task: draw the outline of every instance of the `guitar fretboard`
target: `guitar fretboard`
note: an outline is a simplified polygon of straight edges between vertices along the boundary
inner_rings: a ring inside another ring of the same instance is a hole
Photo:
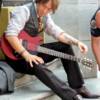
[[[79,58],[75,56],[67,54],[57,51],[47,48],[39,46],[38,45],[37,51],[42,53],[47,54],[61,58],[70,60],[79,62],[88,67],[90,70],[94,67],[96,67],[97,63],[96,65],[96,62],[87,58]]]
[[[43,47],[39,46],[37,50],[39,52],[47,54],[58,57],[71,60],[81,62],[81,59],[75,56],[70,55],[57,51]]]

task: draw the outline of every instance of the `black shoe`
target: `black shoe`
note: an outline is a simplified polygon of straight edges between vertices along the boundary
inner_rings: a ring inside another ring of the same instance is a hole
[[[73,97],[73,100],[82,100],[81,96],[79,95],[75,95],[77,96]]]
[[[75,89],[79,95],[80,94],[83,98],[99,98],[100,96],[100,95],[95,94],[91,94],[88,89],[84,86],[80,87],[82,88],[76,89]]]

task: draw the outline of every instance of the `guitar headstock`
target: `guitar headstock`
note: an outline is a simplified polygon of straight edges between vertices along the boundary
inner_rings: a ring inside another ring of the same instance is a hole
[[[81,61],[82,64],[91,69],[95,67],[96,67],[97,64],[96,61],[86,58],[82,58]]]

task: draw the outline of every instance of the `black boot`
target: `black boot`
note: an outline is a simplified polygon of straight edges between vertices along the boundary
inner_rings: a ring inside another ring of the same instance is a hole
[[[99,98],[100,96],[100,95],[90,93],[90,91],[84,86],[80,87],[82,88],[76,89],[75,89],[79,95],[80,94],[83,98]]]

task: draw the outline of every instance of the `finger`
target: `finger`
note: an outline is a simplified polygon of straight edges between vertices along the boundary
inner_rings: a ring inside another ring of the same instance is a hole
[[[86,48],[83,48],[83,52],[86,53],[88,52],[88,48],[84,47]]]
[[[44,61],[41,57],[35,56],[34,56],[32,60],[33,60],[35,64],[43,64],[44,62]]]
[[[35,59],[38,63],[43,64],[44,62],[44,60],[40,57],[36,56]]]
[[[39,64],[35,59],[32,61],[30,59],[30,66],[33,67],[33,63],[32,62],[33,62],[38,65]]]
[[[85,54],[85,50],[81,48],[80,47],[80,52]]]
[[[39,57],[38,59],[37,59],[39,63],[43,64],[44,62],[44,60],[43,59]]]
[[[34,59],[33,62],[38,65],[39,63],[37,59]]]
[[[79,47],[81,52],[84,53],[88,52],[87,51],[86,47],[80,45]]]
[[[31,67],[33,67],[32,61],[29,62]]]
[[[83,48],[82,47],[81,52],[85,54],[86,52],[87,51]]]

